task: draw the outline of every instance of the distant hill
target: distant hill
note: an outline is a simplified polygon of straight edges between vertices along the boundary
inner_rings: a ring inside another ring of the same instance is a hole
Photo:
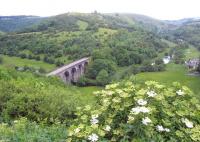
[[[40,21],[45,18],[43,18],[35,16],[0,16],[0,31],[5,32],[14,32],[19,31],[32,25],[40,22]]]
[[[174,21],[170,21],[170,23],[172,23],[177,26],[176,27],[175,29],[169,29],[168,32],[165,33],[170,39],[178,41],[182,40],[187,42],[199,48],[200,48],[200,18],[187,18],[189,19],[185,19]],[[169,24],[169,21],[168,22]]]

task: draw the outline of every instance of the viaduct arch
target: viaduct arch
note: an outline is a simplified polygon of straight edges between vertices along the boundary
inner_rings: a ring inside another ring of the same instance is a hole
[[[76,61],[59,68],[47,74],[47,76],[57,76],[61,78],[65,83],[77,82],[80,77],[84,74],[87,66],[89,62],[89,58],[83,58],[81,59]]]

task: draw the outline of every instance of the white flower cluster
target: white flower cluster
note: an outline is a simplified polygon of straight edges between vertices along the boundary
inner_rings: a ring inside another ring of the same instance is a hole
[[[170,132],[170,129],[166,128],[165,128],[161,125],[157,125],[156,127],[159,132]]]
[[[140,99],[136,102],[140,105],[143,106],[147,104],[147,101],[143,100],[144,99]]]
[[[147,93],[148,97],[154,97],[158,94],[153,91],[148,91]]]
[[[98,115],[92,115],[92,117],[90,121],[92,125],[98,124],[99,120],[97,119],[98,117]]]
[[[150,119],[147,117],[146,117],[142,119],[142,123],[145,125],[149,125],[147,124],[152,122],[151,119]]]
[[[88,136],[88,140],[92,141],[90,142],[94,142],[98,141],[98,137],[99,139],[98,135],[97,135],[93,133],[92,134]]]
[[[193,123],[186,118],[182,118],[181,120],[184,124],[185,122],[186,127],[191,128],[193,128]]]
[[[178,90],[177,92],[176,90],[177,95],[181,96],[185,94],[182,90]]]
[[[140,112],[145,113],[149,113],[150,111],[147,107],[141,106],[143,107],[138,106],[136,107],[131,109],[131,113],[135,114],[139,114]]]

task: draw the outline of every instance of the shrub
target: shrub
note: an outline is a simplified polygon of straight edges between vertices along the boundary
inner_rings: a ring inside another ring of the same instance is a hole
[[[79,106],[83,106],[85,104],[85,100],[84,96],[82,96],[78,90],[71,87],[66,86],[61,82],[54,78],[48,78],[40,76],[36,76],[26,72],[6,71],[0,69],[0,122],[2,118],[4,121],[8,121],[22,117],[25,117],[29,120],[39,122],[44,121],[49,124],[53,123],[57,120],[64,123],[69,124],[70,120],[74,119],[75,115],[74,113],[76,109],[75,108]]]
[[[96,78],[98,85],[100,85],[104,86],[104,85],[108,84],[110,79],[109,80],[109,75],[107,71],[103,69],[98,73],[98,74]]]
[[[153,81],[148,81],[144,84],[134,84],[129,81],[121,83],[118,83],[106,86],[106,89],[101,91],[96,92],[98,103],[95,107],[87,106],[77,109],[77,115],[78,117],[71,126],[69,130],[69,137],[67,141],[79,142],[86,141],[96,142],[97,141],[108,141],[129,142],[127,141],[136,142],[151,142],[149,141],[161,142],[168,141],[173,142],[177,141],[184,142],[189,142],[193,141],[196,142],[200,141],[200,108],[199,101],[194,97],[192,92],[186,86],[182,86],[178,83],[174,83],[170,88]]]
[[[30,122],[25,118],[21,118],[18,120],[13,121],[15,122],[11,122],[11,125],[6,123],[0,123],[0,141],[10,141],[14,142],[18,141],[23,142],[32,142],[36,141],[45,142],[64,142],[64,139],[65,141],[67,135],[66,128],[65,126],[58,123],[50,126],[47,126],[43,124],[40,124],[40,125],[35,122]]]

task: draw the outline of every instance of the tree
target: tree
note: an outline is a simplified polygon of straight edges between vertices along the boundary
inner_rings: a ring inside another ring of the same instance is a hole
[[[116,65],[115,62],[105,59],[97,59],[93,61],[88,68],[88,71],[87,76],[90,78],[95,79],[100,71],[103,69],[106,70],[109,75],[110,76],[111,76],[115,73],[116,69]]]
[[[109,75],[107,71],[103,69],[98,73],[98,74],[96,78],[97,82],[98,85],[102,85],[103,86],[109,83]]]
[[[162,59],[156,59],[155,62],[156,65],[159,65],[164,64],[164,63]]]

